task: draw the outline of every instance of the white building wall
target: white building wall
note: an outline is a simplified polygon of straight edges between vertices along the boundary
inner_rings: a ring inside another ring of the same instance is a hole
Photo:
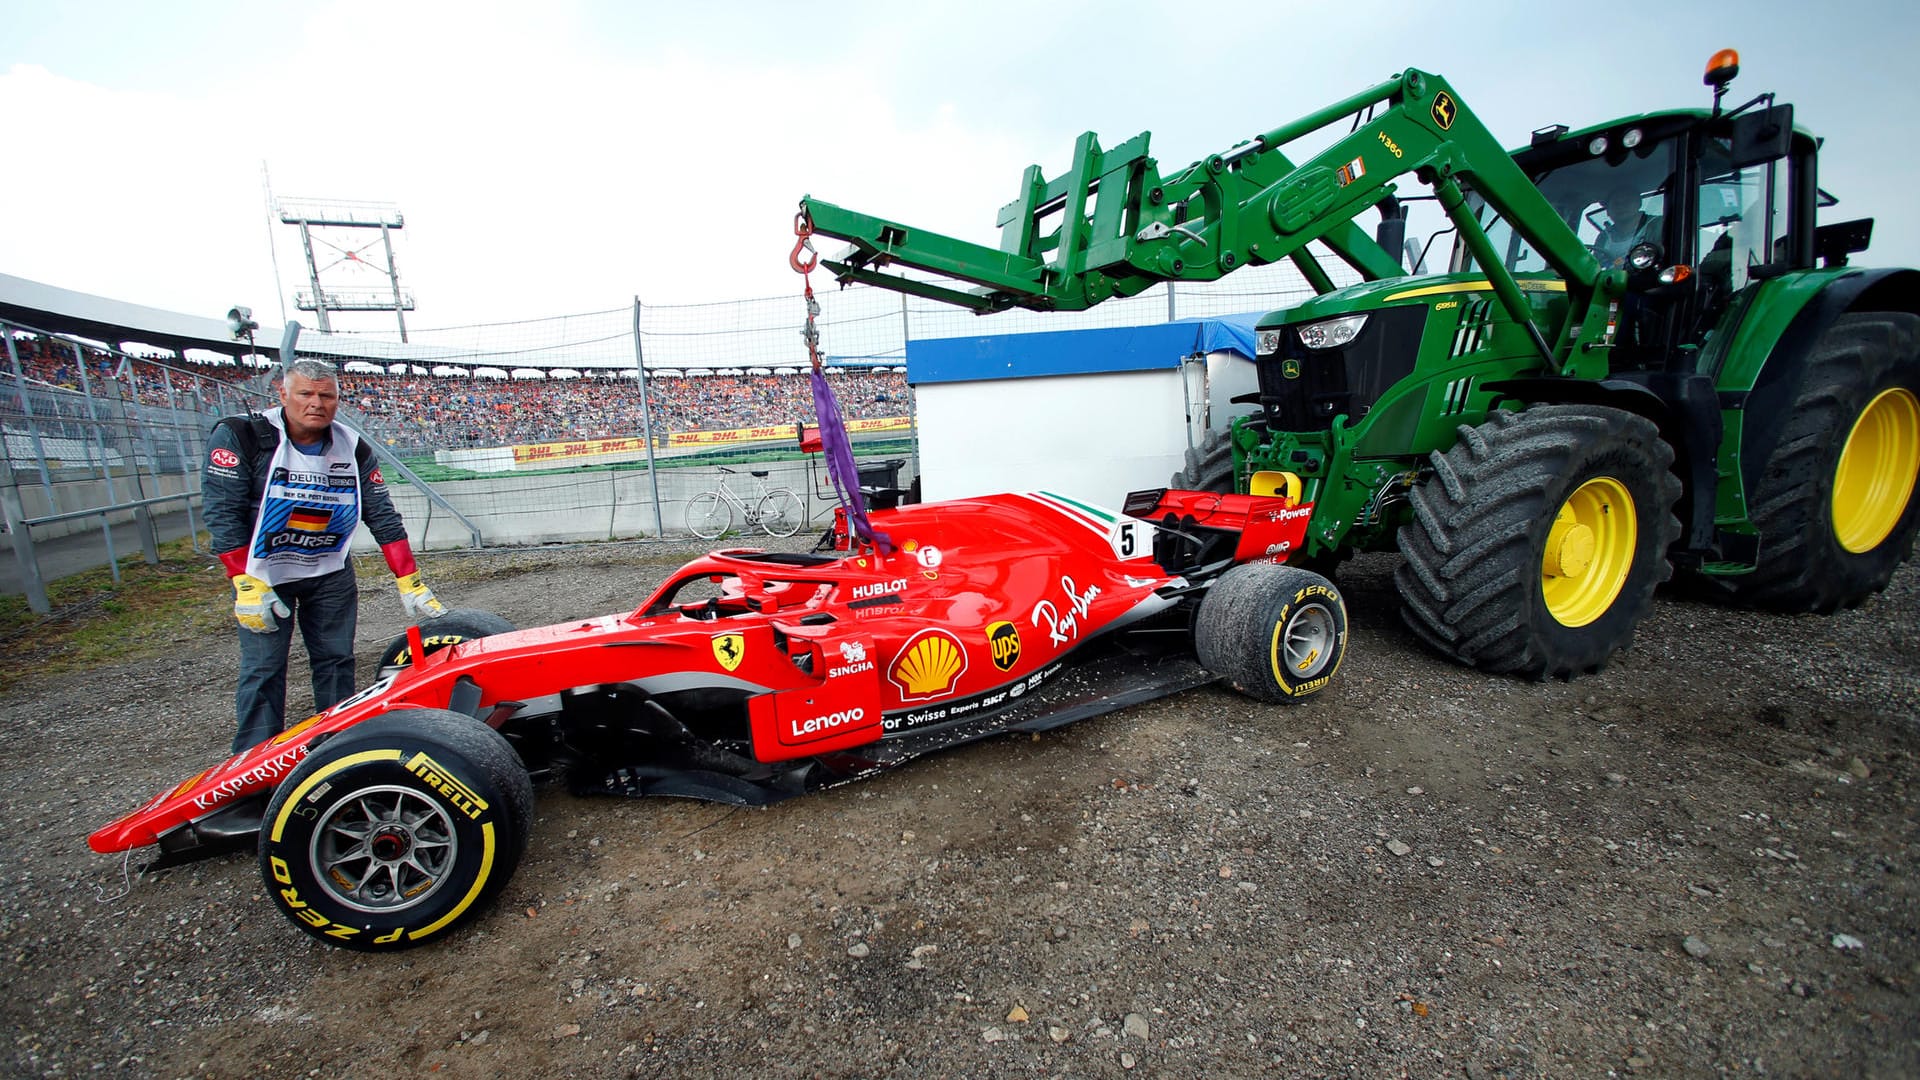
[[[1185,404],[1180,370],[1166,370],[933,384],[916,387],[923,494],[928,501],[1007,491],[1046,490],[1117,509],[1128,490],[1162,485],[1182,463],[1187,442]]]

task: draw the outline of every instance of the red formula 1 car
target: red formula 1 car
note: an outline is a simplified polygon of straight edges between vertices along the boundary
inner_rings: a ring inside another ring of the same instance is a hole
[[[870,523],[884,538],[816,554],[726,550],[693,559],[631,612],[518,631],[484,612],[452,612],[390,645],[383,678],[264,744],[199,773],[89,837],[99,853],[158,845],[160,866],[256,844],[269,893],[291,920],[318,938],[362,950],[415,946],[475,915],[509,879],[527,843],[534,778],[561,777],[578,793],[684,796],[754,806],[851,780],[926,753],[1005,731],[1036,732],[1221,678],[1263,701],[1292,701],[1326,687],[1342,659],[1347,629],[1343,600],[1326,578],[1271,560],[1298,546],[1311,510],[1281,498],[1154,490],[1131,496],[1124,516],[1044,493],[992,496],[875,511]]]

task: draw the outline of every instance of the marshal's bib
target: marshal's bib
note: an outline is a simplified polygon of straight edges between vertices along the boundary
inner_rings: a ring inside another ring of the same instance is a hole
[[[263,414],[280,433],[248,550],[247,573],[272,584],[317,577],[345,567],[348,545],[360,517],[359,473],[356,460],[357,436],[341,425],[333,425],[331,441],[321,454],[307,454],[296,448],[286,434],[282,409],[274,408]]]

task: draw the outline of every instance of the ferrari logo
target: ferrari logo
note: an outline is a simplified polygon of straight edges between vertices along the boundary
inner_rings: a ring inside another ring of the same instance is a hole
[[[1435,123],[1443,130],[1449,130],[1455,119],[1457,112],[1457,104],[1448,93],[1442,91],[1435,96],[1430,108],[1430,113]]]
[[[728,633],[714,636],[711,644],[716,660],[725,670],[731,672],[738,668],[744,657],[744,639],[741,633]]]
[[[1291,358],[1282,361],[1281,372],[1282,376],[1287,379],[1298,379],[1301,375],[1300,361]]]

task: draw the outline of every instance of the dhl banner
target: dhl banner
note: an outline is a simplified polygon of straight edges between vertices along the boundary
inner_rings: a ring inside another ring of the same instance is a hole
[[[569,442],[517,445],[512,448],[515,465],[575,461],[581,459],[628,453],[645,453],[646,443],[643,438],[614,438]]]
[[[646,448],[645,439],[635,437],[518,445],[511,448],[516,466],[577,462],[588,459],[627,454],[643,454]],[[677,448],[787,440],[796,439],[796,425],[788,423],[729,429],[672,433],[663,441],[666,448]],[[911,428],[911,417],[895,417],[845,421],[849,434],[855,434],[907,430]]]
[[[795,424],[777,424],[744,428],[681,432],[669,435],[665,444],[671,448],[731,444],[794,439],[796,435]],[[911,428],[911,419],[907,417],[848,420],[845,425],[850,434],[903,430]]]

